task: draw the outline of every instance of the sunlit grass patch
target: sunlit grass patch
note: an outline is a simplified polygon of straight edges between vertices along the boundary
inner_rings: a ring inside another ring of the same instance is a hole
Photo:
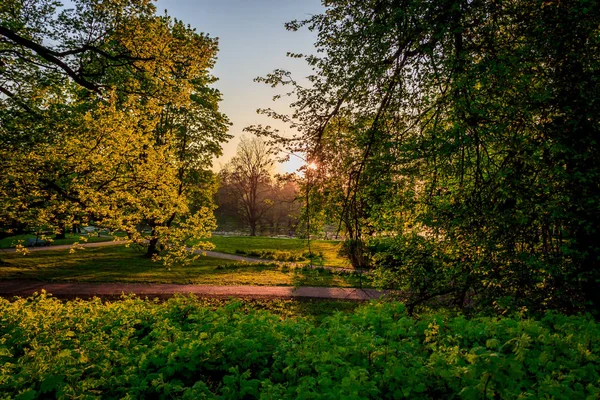
[[[12,253],[0,253],[0,257],[4,263],[0,271],[0,279],[32,279],[44,281],[83,282],[162,283],[228,285],[320,286],[355,287],[358,281],[353,275],[333,273],[327,270],[316,271],[280,263],[247,263],[210,257],[201,257],[190,265],[167,268],[146,258],[140,251],[120,245],[77,250],[73,255],[66,250],[38,251],[25,256]]]
[[[240,236],[214,236],[207,240],[215,245],[215,251],[223,252],[233,254],[244,254],[261,258],[278,259],[285,261],[298,261],[304,263],[309,263],[308,259],[309,253],[308,242],[304,239],[298,239]],[[340,245],[340,241],[320,240],[311,240],[310,245],[312,254],[317,256],[313,258],[313,263],[321,264],[325,266],[338,267],[350,267],[348,260],[338,255]]]

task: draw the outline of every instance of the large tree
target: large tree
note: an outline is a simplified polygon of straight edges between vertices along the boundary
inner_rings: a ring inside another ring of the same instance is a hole
[[[320,186],[331,194],[350,239],[363,243],[372,233],[396,238],[379,244],[375,260],[386,269],[383,273],[414,294],[413,304],[439,294],[449,295],[460,305],[476,303],[504,310],[509,306],[597,310],[599,299],[600,154],[598,147],[600,120],[600,60],[600,7],[597,1],[562,1],[522,0],[511,2],[475,0],[416,1],[406,0],[335,1],[326,1],[327,12],[287,26],[293,30],[305,26],[317,32],[317,55],[305,57],[315,71],[309,88],[302,87],[285,71],[277,70],[262,80],[269,84],[292,86],[294,114],[280,117],[301,131],[295,142],[283,138],[281,143],[301,143],[309,157],[339,179],[332,179],[333,187]],[[253,131],[276,135],[263,127],[252,127]]]
[[[0,224],[7,235],[15,227],[41,227],[54,229],[89,220],[107,228],[127,231],[132,241],[149,245],[148,254],[172,263],[186,252],[185,242],[191,237],[207,237],[214,225],[210,192],[214,187],[209,171],[212,156],[221,154],[220,142],[226,139],[228,121],[218,110],[219,92],[208,86],[215,81],[208,71],[214,64],[217,48],[217,41],[167,16],[158,16],[151,1],[116,0],[99,2],[91,0],[76,1],[73,9],[67,9],[57,2],[11,0],[0,5],[0,88],[4,94],[0,99],[0,148],[3,172],[0,182],[2,208]]]

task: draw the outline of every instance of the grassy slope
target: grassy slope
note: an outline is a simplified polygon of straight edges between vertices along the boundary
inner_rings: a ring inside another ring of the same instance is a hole
[[[111,246],[99,248],[89,248],[69,254],[68,250],[61,250],[33,252],[26,256],[0,252],[0,279],[36,279],[46,281],[91,282],[122,282],[235,285],[312,286],[335,286],[342,287],[355,286],[358,279],[344,275],[333,274],[328,271],[306,271],[278,265],[258,265],[238,263],[232,261],[207,257],[203,257],[189,266],[168,269],[144,257],[138,250],[121,246]]]
[[[301,254],[308,251],[307,241],[303,239],[270,238],[266,237],[233,236],[214,236],[207,240],[211,242],[217,247],[213,250],[228,253],[235,254],[237,250],[249,251],[250,250],[274,250],[294,252]],[[311,250],[315,253],[323,253],[322,265],[336,267],[350,267],[348,261],[337,254],[341,243],[337,241],[315,240],[311,240]],[[319,262],[313,263],[319,265]],[[303,262],[308,264],[308,261]]]

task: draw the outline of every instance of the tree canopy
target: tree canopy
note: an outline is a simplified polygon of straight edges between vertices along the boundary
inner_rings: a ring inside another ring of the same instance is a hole
[[[221,94],[210,86],[216,79],[209,72],[215,61],[217,41],[166,15],[158,16],[150,0],[74,1],[74,9],[66,9],[60,2],[9,0],[0,6],[0,137],[0,148],[3,174],[0,178],[1,211],[0,224],[5,234],[27,227],[58,229],[67,225],[89,221],[109,229],[126,231],[133,242],[149,244],[148,254],[169,263],[185,254],[185,241],[192,237],[207,237],[214,225],[211,196],[215,186],[209,169],[213,156],[221,153],[220,143],[227,139],[228,119],[217,110]]]
[[[280,116],[271,110],[262,111],[290,123],[301,132],[294,139],[280,138],[266,127],[254,126],[248,130],[269,135],[293,150],[303,149],[328,178],[319,186],[329,199],[324,204],[338,208],[342,228],[355,244],[354,251],[370,254],[384,282],[397,284],[413,293],[413,304],[444,293],[461,306],[477,304],[503,311],[516,307],[597,310],[600,272],[600,160],[598,142],[600,123],[600,58],[600,7],[597,1],[563,1],[521,0],[512,2],[452,0],[438,1],[391,0],[349,1],[325,1],[325,13],[286,25],[291,31],[305,27],[317,33],[317,54],[304,57],[314,70],[309,88],[300,86],[287,71],[278,70],[259,80],[268,84],[291,87],[293,114]]]

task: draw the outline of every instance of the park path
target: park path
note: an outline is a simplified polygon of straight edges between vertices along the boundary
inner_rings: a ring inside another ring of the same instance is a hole
[[[118,283],[59,283],[17,280],[0,281],[0,297],[29,296],[35,292],[39,292],[43,289],[57,298],[90,298],[95,296],[105,298],[117,298],[124,294],[134,294],[145,297],[153,297],[166,298],[178,294],[192,294],[200,297],[221,298],[293,299],[332,299],[362,301],[381,298],[386,295],[388,291],[380,291],[373,289],[320,287],[247,286],[184,285],[176,284],[140,284]],[[261,259],[211,251],[205,251],[207,256],[236,261],[243,261],[251,263],[274,262],[273,260]],[[69,250],[72,245],[56,245],[51,246],[27,248],[30,251]],[[102,247],[123,244],[122,240],[102,242],[86,243],[82,247]],[[352,269],[324,267],[331,270],[356,272]],[[15,252],[15,249],[1,249],[5,252]]]
[[[192,294],[199,297],[212,298],[241,298],[264,299],[330,299],[364,301],[383,298],[388,292],[371,289],[316,287],[247,286],[182,285],[174,284],[136,284],[114,283],[53,283],[19,280],[8,280],[0,282],[0,296],[10,298],[17,296],[23,297],[31,295],[35,292],[40,293],[42,289],[56,297],[66,299],[99,297],[104,298],[118,298],[123,294],[133,294],[144,297],[155,298],[167,298],[177,294]]]
[[[207,256],[217,258],[239,261],[243,261],[251,263],[256,263],[273,262],[273,260],[254,258],[231,254],[212,251],[199,251],[199,253],[206,253]],[[27,247],[27,250],[31,252],[43,251],[68,250],[72,248],[72,245],[68,244],[66,245],[57,245],[33,247]],[[106,241],[104,242],[100,242],[84,243],[80,245],[86,248],[101,247],[117,245],[123,245],[124,241]],[[0,250],[5,252],[12,253],[17,250],[13,248],[5,249]]]
[[[203,253],[210,257],[242,262],[255,263],[280,263],[291,264],[297,267],[308,267],[308,265],[294,262],[280,262],[272,260],[238,255],[213,251],[197,251],[197,253]],[[43,251],[64,250],[68,250],[72,248],[72,245],[54,245],[52,246],[28,247],[27,248],[30,252]],[[338,267],[316,266],[312,265],[311,268],[315,269],[320,268],[343,273],[359,273],[363,272],[367,273],[369,272],[350,268]],[[123,245],[124,241],[105,241],[80,244],[85,248],[102,247],[116,245]],[[16,251],[13,247],[9,249],[1,249],[0,252],[5,252],[12,253]]]

